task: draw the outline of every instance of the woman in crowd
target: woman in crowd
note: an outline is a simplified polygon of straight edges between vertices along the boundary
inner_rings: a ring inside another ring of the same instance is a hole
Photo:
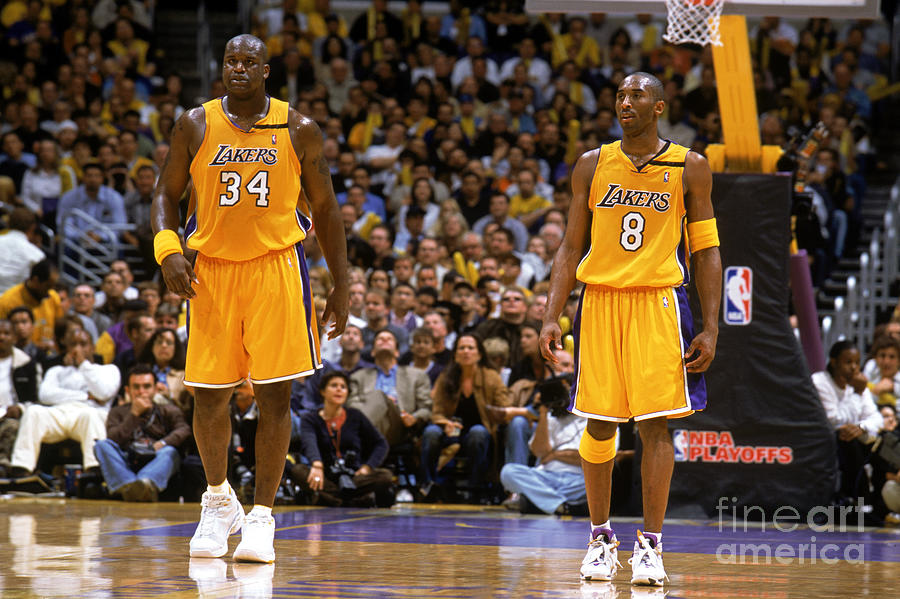
[[[155,331],[143,349],[137,361],[149,365],[156,379],[157,392],[186,413],[190,412],[191,395],[184,384],[185,350],[184,346],[175,331],[167,328],[162,328]]]
[[[385,439],[358,409],[344,407],[349,391],[349,377],[341,371],[332,371],[323,376],[319,385],[323,406],[316,412],[305,412],[301,419],[302,452],[311,465],[297,464],[293,469],[294,478],[308,496],[312,504],[335,506],[345,504],[361,507],[371,506],[388,507],[393,503],[394,495],[392,482],[393,476],[390,470],[378,467],[387,455],[389,447]]]
[[[509,392],[497,372],[487,366],[485,349],[480,338],[468,334],[458,337],[454,347],[452,361],[436,381],[433,393],[432,423],[424,431],[422,441],[422,494],[428,499],[433,493],[433,486],[437,477],[439,457],[454,451],[446,448],[454,445],[467,460],[468,476],[468,496],[462,498],[479,501],[485,498],[488,474],[496,470],[491,467],[492,448],[497,448],[496,438],[498,425],[505,420],[505,412],[509,402]]]

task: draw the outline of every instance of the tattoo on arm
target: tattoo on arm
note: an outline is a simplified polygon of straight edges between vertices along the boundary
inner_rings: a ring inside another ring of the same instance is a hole
[[[318,171],[320,175],[326,176],[330,175],[330,169],[326,158],[320,153],[313,161],[316,166]]]

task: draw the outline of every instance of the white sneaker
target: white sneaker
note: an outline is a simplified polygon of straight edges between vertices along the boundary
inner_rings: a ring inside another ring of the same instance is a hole
[[[614,583],[610,582],[605,582],[583,581],[581,585],[581,599],[617,599],[619,595]]]
[[[398,503],[413,503],[415,500],[413,495],[410,490],[403,488],[398,491],[395,497],[395,501]]]
[[[618,540],[607,541],[605,535],[599,535],[589,543],[587,554],[583,560],[580,572],[582,580],[603,581],[611,581],[615,576],[617,568],[621,566],[617,558],[617,548],[619,544]]]
[[[207,491],[203,494],[201,503],[202,507],[200,522],[190,542],[190,557],[218,558],[224,556],[228,549],[228,536],[240,530],[244,520],[244,511],[232,488],[228,494],[213,494]]]
[[[657,543],[656,547],[651,547],[649,542],[640,531],[637,531],[638,539],[635,543],[632,557],[627,561],[632,567],[632,584],[656,586],[663,586],[667,577],[663,565],[661,543]]]
[[[274,541],[275,525],[274,518],[270,516],[264,517],[251,512],[245,518],[242,533],[242,539],[235,551],[233,556],[235,560],[242,561],[270,563],[275,561]]]

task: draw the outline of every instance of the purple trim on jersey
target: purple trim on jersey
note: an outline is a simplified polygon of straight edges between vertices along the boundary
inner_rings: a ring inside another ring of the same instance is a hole
[[[681,318],[680,327],[682,342],[685,349],[689,347],[694,335],[693,319],[689,304],[686,287],[676,287],[675,292],[679,307]],[[705,409],[707,401],[707,391],[703,375],[699,373],[686,373],[688,392],[688,401],[691,409],[698,411]]]
[[[298,259],[303,297],[303,303],[305,311],[307,336],[313,368],[318,368],[321,366],[320,359],[316,350],[314,340],[312,336],[312,326],[317,326],[314,320],[315,316],[314,308],[312,304],[312,295],[309,281],[308,270],[302,242],[298,242],[295,246],[295,250]]]
[[[688,284],[690,280],[690,273],[687,262],[686,249],[686,236],[685,232],[686,222],[686,217],[683,217],[681,225],[681,236],[676,251],[676,258],[678,261],[684,275],[683,284]]]
[[[570,413],[574,409],[576,396],[578,391],[579,372],[580,366],[579,360],[580,350],[580,331],[582,307],[585,293],[587,286],[585,286],[582,291],[579,301],[572,328],[574,340],[574,374],[573,383],[570,389],[570,400],[568,410]]]
[[[312,227],[312,223],[310,219],[298,209],[295,209],[299,225],[306,235]]]
[[[196,232],[197,228],[197,217],[195,211],[188,219],[185,225],[184,230],[184,236],[185,242]]]

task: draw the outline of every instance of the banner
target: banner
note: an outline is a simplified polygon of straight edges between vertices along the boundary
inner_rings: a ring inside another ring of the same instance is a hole
[[[723,290],[716,358],[707,374],[708,408],[687,418],[670,420],[676,457],[668,515],[672,517],[705,515],[715,517],[720,498],[727,498],[729,508],[758,507],[769,516],[780,506],[791,506],[802,512],[820,505],[830,505],[836,476],[834,435],[811,381],[802,350],[788,322],[789,293],[788,279],[791,190],[790,179],[786,176],[746,174],[715,174],[713,188],[713,200],[719,231],[723,269]],[[692,284],[690,292],[695,328],[702,323],[699,301]]]

